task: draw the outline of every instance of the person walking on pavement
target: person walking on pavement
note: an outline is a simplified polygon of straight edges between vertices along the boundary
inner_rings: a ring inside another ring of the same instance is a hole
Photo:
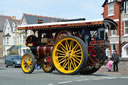
[[[118,72],[118,68],[119,60],[119,54],[118,56],[117,51],[113,51],[115,52],[112,54],[112,59],[114,63],[113,64],[113,68],[114,72]]]

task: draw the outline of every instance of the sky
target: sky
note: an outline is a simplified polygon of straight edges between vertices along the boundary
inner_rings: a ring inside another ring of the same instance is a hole
[[[104,2],[104,0],[0,0],[0,15],[16,16],[18,18],[16,19],[21,19],[21,18],[24,12],[25,13],[36,15],[47,16],[60,18],[71,19],[82,18],[86,18],[88,20],[101,19],[102,17],[103,9],[102,5]]]

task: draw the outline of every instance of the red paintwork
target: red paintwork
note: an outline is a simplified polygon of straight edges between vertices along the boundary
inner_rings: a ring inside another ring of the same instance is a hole
[[[49,56],[51,53],[53,47],[51,46],[39,46],[37,50],[39,56],[40,55]]]

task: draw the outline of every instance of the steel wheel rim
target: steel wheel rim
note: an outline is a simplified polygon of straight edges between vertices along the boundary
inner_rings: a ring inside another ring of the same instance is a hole
[[[57,43],[55,46],[53,50],[53,57],[52,55],[53,59],[53,62],[55,66],[60,72],[65,73],[72,73],[76,71],[80,66],[82,62],[83,58],[83,50],[80,44],[76,39],[72,38],[64,38],[62,39],[58,42]]]
[[[24,72],[30,72],[32,68],[32,57],[29,55],[27,54],[23,56],[21,64],[22,68]]]

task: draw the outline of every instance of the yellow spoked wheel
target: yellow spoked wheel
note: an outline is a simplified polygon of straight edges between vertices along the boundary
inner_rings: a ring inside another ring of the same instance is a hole
[[[52,57],[52,61],[56,69],[60,72],[66,74],[75,74],[79,72],[82,67],[86,65],[87,59],[86,47],[84,42],[80,38],[73,36],[67,36],[63,37],[59,40],[58,41],[54,47],[53,50]]]
[[[33,55],[31,54],[25,54],[22,58],[21,63],[21,67],[24,73],[29,74],[33,72],[35,67],[35,59]]]
[[[43,71],[47,73],[51,73],[54,69],[53,64],[52,66],[49,62],[48,64],[47,59],[49,58],[45,57],[44,57],[42,61],[43,61],[42,67]]]
[[[53,70],[53,66],[49,64],[42,64],[42,68],[44,72],[49,73],[51,73]]]

